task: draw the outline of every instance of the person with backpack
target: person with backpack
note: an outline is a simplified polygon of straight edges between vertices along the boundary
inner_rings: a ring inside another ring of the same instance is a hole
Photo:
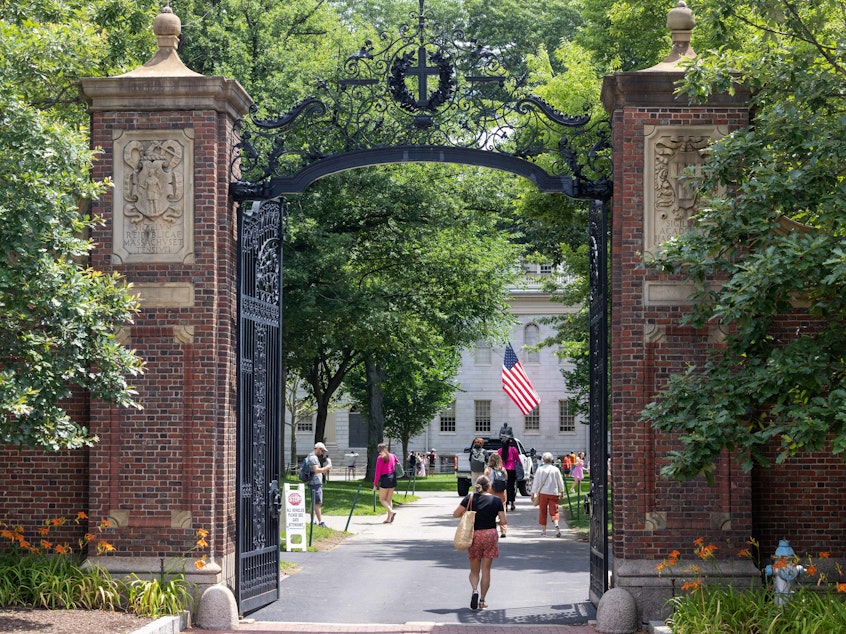
[[[400,462],[394,455],[389,452],[385,443],[381,443],[377,446],[378,456],[376,459],[376,464],[374,478],[374,491],[379,490],[379,494],[380,504],[387,509],[387,516],[383,523],[392,523],[396,514],[393,508],[392,499],[397,483],[397,466]]]
[[[478,436],[474,441],[469,453],[469,458],[471,474],[471,486],[474,486],[478,477],[484,474],[486,466],[486,457],[484,447],[484,439]]]
[[[500,498],[503,504],[503,509],[505,509],[506,501],[507,473],[503,466],[501,457],[499,453],[492,453],[489,458],[487,467],[484,474],[491,482],[491,494]],[[506,530],[505,525],[500,525],[500,538],[506,538]]]
[[[331,468],[331,463],[328,458],[328,453],[325,445],[321,441],[314,444],[314,451],[308,454],[304,461],[300,471],[300,480],[305,482],[309,486],[312,496],[313,515],[318,520],[318,526],[326,528],[327,527],[322,518],[323,492],[323,474],[329,472]]]

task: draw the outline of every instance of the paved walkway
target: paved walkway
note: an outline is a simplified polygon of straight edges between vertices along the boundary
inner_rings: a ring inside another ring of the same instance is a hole
[[[539,536],[536,511],[527,498],[518,498],[518,511],[509,514],[509,537],[500,544],[501,557],[494,562],[488,610],[471,611],[469,605],[468,569],[466,555],[452,550],[451,540],[456,522],[450,515],[460,499],[455,494],[422,493],[420,502],[400,507],[394,524],[382,525],[383,516],[354,516],[349,530],[355,534],[333,550],[321,553],[283,552],[282,559],[302,566],[302,570],[282,582],[280,600],[253,613],[241,623],[238,632],[269,633],[502,634],[531,633],[546,634],[597,634],[592,624],[596,611],[587,599],[588,573],[588,545],[566,530],[563,539]],[[325,517],[331,527],[343,531],[347,517]],[[196,634],[230,634],[226,632],[196,630]]]

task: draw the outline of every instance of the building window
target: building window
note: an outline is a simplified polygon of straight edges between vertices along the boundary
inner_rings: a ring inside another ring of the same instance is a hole
[[[475,434],[490,434],[491,430],[491,400],[482,400],[480,401],[474,401],[475,407]]]
[[[540,424],[539,405],[535,409],[524,417],[524,429],[526,433],[539,432],[540,430]]]
[[[475,347],[475,356],[474,361],[476,365],[490,365],[491,361],[491,347],[486,341],[477,341]]]
[[[455,402],[453,402],[449,408],[445,409],[440,412],[440,433],[455,433],[456,427]]]
[[[309,413],[307,414],[299,414],[297,417],[297,427],[296,425],[297,432],[314,432],[314,413]]]
[[[559,401],[559,433],[570,433],[575,432],[575,418],[571,401],[568,399]]]
[[[537,346],[539,342],[539,327],[534,324],[530,324],[524,327],[524,343],[527,348],[530,347]],[[526,363],[538,364],[540,361],[540,354],[538,350],[525,350],[523,353]]]

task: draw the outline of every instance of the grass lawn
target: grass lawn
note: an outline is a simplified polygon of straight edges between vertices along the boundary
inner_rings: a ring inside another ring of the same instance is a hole
[[[330,480],[324,484],[323,491],[323,514],[348,517],[352,508],[355,516],[380,515],[385,512],[374,495],[372,481],[359,480]],[[393,502],[398,507],[419,499],[412,491],[456,491],[456,479],[454,474],[439,474],[410,480],[406,478],[400,480],[393,496]],[[340,531],[315,526],[309,551],[320,551],[319,541],[337,541],[344,534]],[[284,481],[294,484],[299,484],[298,478],[290,476]],[[282,540],[283,551],[285,544],[285,534],[283,525]]]

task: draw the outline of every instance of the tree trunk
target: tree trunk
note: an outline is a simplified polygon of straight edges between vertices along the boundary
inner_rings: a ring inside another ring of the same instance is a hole
[[[385,370],[369,360],[365,362],[367,395],[368,399],[368,438],[366,479],[372,482],[375,472],[375,461],[377,457],[377,445],[383,441],[384,422],[383,399],[382,385],[385,379]]]

